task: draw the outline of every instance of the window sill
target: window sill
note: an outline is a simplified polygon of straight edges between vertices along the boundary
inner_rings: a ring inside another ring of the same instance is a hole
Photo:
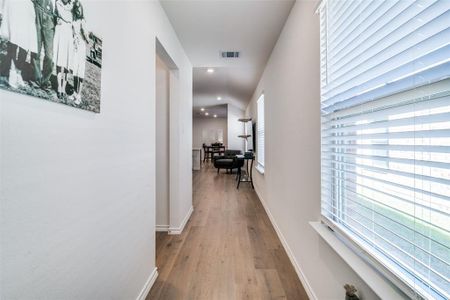
[[[321,237],[355,272],[381,299],[406,299],[405,295],[382,275],[368,264],[367,262],[351,249],[342,241],[337,236],[334,232],[327,228],[328,227],[320,222],[310,222],[310,224]],[[350,281],[349,284],[353,284]]]
[[[258,164],[255,168],[260,174],[264,175],[264,168],[259,165]]]

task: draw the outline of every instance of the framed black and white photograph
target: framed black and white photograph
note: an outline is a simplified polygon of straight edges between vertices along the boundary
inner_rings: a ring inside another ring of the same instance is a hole
[[[95,112],[100,112],[102,49],[102,40],[88,29],[83,5],[81,0],[0,0],[0,88],[45,99],[51,101]]]

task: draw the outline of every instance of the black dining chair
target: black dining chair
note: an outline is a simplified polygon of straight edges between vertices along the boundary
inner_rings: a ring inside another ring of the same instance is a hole
[[[203,158],[203,162],[204,162],[209,159],[210,153],[210,147],[205,144],[203,144],[203,154],[204,152]]]

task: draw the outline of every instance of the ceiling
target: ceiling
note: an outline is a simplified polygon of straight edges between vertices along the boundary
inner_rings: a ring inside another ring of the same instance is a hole
[[[245,109],[256,87],[272,50],[276,42],[295,0],[161,0],[162,5],[172,24],[194,68],[193,74],[194,96],[194,107],[216,105],[220,103],[229,103]],[[220,51],[240,51],[240,58],[221,58]],[[215,73],[206,73],[207,68],[213,68]],[[222,100],[216,100],[220,96]]]
[[[210,106],[204,107],[194,107],[193,110],[193,117],[196,118],[215,118],[214,116],[214,115],[218,116],[216,118],[227,118],[227,107],[226,103],[221,105]],[[208,116],[205,115],[206,111],[208,114]],[[201,110],[204,109],[203,111]]]

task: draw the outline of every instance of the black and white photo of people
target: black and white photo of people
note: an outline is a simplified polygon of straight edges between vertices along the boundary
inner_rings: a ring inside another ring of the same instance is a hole
[[[0,0],[0,88],[11,91],[43,98],[52,101],[95,112],[100,112],[101,63],[102,55],[102,40],[87,29],[84,9],[81,0]]]

